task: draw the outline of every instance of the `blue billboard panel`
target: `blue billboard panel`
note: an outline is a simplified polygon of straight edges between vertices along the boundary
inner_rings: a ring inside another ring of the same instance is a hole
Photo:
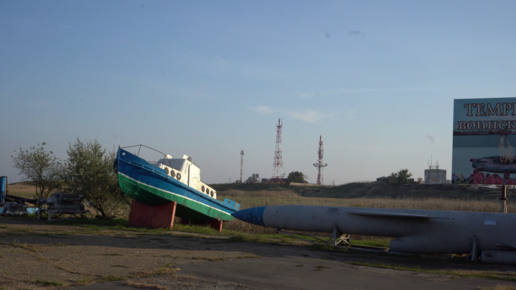
[[[516,163],[514,146],[516,146],[516,98],[493,98],[489,99],[454,99],[453,149],[452,162],[452,183],[512,185],[516,184]]]

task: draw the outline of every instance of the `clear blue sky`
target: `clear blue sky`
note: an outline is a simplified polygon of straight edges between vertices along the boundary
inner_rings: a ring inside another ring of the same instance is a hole
[[[25,149],[42,142],[60,158],[66,158],[66,147],[78,138],[85,141],[96,139],[107,149],[143,143],[177,157],[187,154],[202,168],[202,180],[209,183],[220,183],[239,178],[240,150],[244,150],[244,179],[256,172],[262,177],[272,176],[277,120],[283,118],[283,156],[285,172],[302,171],[315,183],[318,140],[321,134],[325,145],[325,183],[342,183],[370,180],[404,168],[421,178],[431,156],[450,174],[452,154],[453,99],[516,97],[516,1],[124,1],[6,1],[0,2],[0,175],[7,175],[10,182],[21,180],[10,157],[19,146]]]

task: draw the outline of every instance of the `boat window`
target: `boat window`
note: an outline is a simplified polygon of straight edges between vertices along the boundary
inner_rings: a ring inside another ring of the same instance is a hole
[[[178,171],[184,171],[185,160],[183,159],[161,159],[157,162],[173,168],[174,169]]]

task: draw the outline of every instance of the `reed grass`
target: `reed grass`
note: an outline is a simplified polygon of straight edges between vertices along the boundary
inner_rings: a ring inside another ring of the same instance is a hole
[[[404,209],[437,210],[462,211],[491,212],[499,212],[501,206],[499,201],[491,199],[479,199],[471,200],[440,198],[412,198],[408,197],[402,198],[355,198],[345,199],[339,198],[307,197],[299,196],[295,192],[286,190],[274,192],[268,191],[249,192],[234,190],[233,191],[223,192],[218,194],[220,199],[229,198],[241,204],[241,209],[253,207],[273,205],[307,205],[328,206],[351,207],[387,208]],[[516,213],[516,204],[508,200],[507,205],[509,213]]]
[[[267,190],[261,191],[255,191],[229,190],[217,193],[220,199],[229,198],[241,204],[241,209],[263,206],[276,205],[302,205],[325,206],[348,207],[383,208],[408,209],[431,210],[462,211],[487,212],[500,212],[501,206],[499,201],[491,199],[476,199],[470,200],[443,198],[347,198],[304,197],[291,190],[271,191]],[[235,220],[224,224],[225,229],[247,233],[260,234],[273,234],[275,229],[249,224],[241,221]],[[507,203],[507,208],[509,213],[516,213],[516,203],[509,201]],[[370,239],[364,236],[359,237],[354,236],[353,239]]]
[[[269,184],[262,184],[254,185],[244,184],[216,185],[218,192],[218,200],[229,198],[241,204],[241,209],[261,206],[280,205],[303,205],[349,207],[384,208],[459,211],[490,212],[500,212],[501,206],[497,192],[493,193],[489,192],[480,194],[474,192],[451,190],[444,190],[422,189],[413,190],[409,188],[399,189],[403,194],[393,195],[395,189],[372,183],[351,183],[339,187],[317,188],[311,188],[307,189]],[[274,234],[274,229],[250,224],[237,220],[224,223],[224,229],[243,233],[256,234]],[[9,194],[25,197],[34,197],[35,193],[34,187],[28,183],[9,184]],[[516,213],[515,193],[512,189],[508,194],[507,208],[509,213]],[[356,240],[376,240],[380,243],[385,243],[389,238],[358,236],[351,236]],[[120,216],[126,224],[127,216]],[[317,235],[324,236],[324,234],[317,233]]]
[[[9,196],[10,195],[27,198],[35,198],[36,196],[36,191],[34,186],[29,183],[31,182],[20,182],[16,183],[8,184],[7,188],[8,192]]]

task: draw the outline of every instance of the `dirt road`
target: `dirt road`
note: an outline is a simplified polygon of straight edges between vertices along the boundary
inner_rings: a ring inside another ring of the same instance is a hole
[[[490,279],[471,278],[485,272],[494,277],[516,281],[516,268],[512,266],[491,265],[467,262],[460,263],[416,257],[403,257],[357,252],[322,251],[305,245],[283,245],[237,242],[227,237],[171,232],[157,235],[87,226],[65,226],[31,220],[0,218],[0,289],[207,289],[333,289],[337,288],[356,289],[477,289],[482,288],[491,289],[496,285],[511,285],[516,288],[516,283]],[[363,263],[383,265],[385,269],[367,266]],[[406,270],[394,270],[400,267]],[[410,267],[418,268],[412,271]]]

